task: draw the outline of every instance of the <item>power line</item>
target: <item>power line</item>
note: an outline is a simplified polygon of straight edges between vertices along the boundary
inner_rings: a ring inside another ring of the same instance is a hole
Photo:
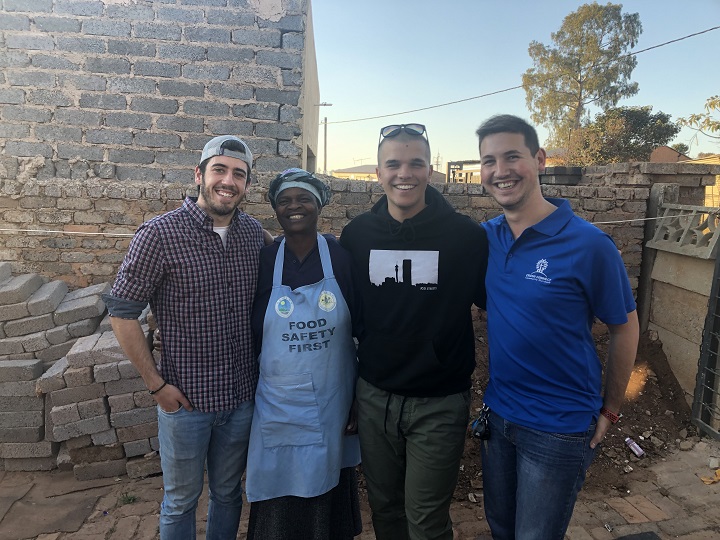
[[[469,101],[504,93],[523,88],[523,84],[475,96],[430,106],[399,112],[356,119],[327,122],[329,124],[338,124],[365,121],[395,116],[405,114],[434,109]],[[619,56],[618,59],[632,56],[665,46],[716,30],[720,29],[720,25],[705,30],[690,34],[665,42],[623,55]],[[602,64],[596,67],[602,67]]]
[[[57,234],[70,236],[74,235],[81,236],[127,237],[132,237],[137,233],[125,233],[93,232],[69,231],[44,229],[22,229],[0,228],[0,233],[5,233],[16,234],[21,232],[28,233],[27,236],[31,236]],[[635,218],[624,220],[593,222],[589,222],[595,225],[616,224],[620,224],[644,221],[658,221],[675,219],[682,216],[674,215],[668,216],[661,216],[641,218]],[[712,216],[716,216],[720,217],[720,211],[711,211],[707,212],[702,212]]]

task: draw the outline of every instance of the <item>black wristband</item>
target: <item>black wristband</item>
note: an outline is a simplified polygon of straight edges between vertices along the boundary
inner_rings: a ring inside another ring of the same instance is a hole
[[[150,395],[154,395],[165,387],[167,383],[168,382],[164,381],[163,382],[157,389],[153,390],[149,390],[149,393]]]

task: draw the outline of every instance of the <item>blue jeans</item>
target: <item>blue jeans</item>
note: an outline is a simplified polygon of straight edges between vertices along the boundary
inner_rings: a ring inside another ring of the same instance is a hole
[[[597,451],[588,446],[596,429],[593,421],[587,432],[567,434],[542,432],[510,422],[491,411],[489,419],[490,438],[482,441],[482,455],[484,502],[486,516],[494,540],[518,539],[523,540],[562,540],[571,518],[576,499],[585,479],[586,472]]]
[[[196,508],[203,489],[204,471],[207,462],[209,493],[209,503],[206,536],[207,540],[236,539],[242,506],[242,492],[241,479],[246,466],[250,426],[253,414],[254,402],[243,402],[236,410],[207,413],[196,410],[189,412],[182,408],[172,414],[158,408],[158,431],[164,490],[160,519],[160,536],[162,540],[194,540],[196,536]]]

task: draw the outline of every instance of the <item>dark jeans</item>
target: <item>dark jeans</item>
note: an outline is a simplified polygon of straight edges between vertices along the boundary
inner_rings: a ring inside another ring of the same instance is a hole
[[[486,515],[494,540],[562,540],[571,518],[576,499],[585,479],[586,472],[596,453],[589,445],[595,430],[594,421],[587,432],[568,434],[543,432],[515,424],[491,412],[489,419],[490,438],[482,441],[482,453],[484,500]]]

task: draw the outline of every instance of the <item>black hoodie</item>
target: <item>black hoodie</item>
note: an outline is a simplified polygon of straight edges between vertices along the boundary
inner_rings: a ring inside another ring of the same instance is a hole
[[[474,339],[470,308],[473,303],[485,308],[485,276],[488,254],[487,238],[483,228],[468,217],[456,212],[436,189],[428,185],[425,198],[427,206],[415,216],[400,223],[389,215],[386,196],[382,197],[371,210],[353,219],[343,230],[340,242],[351,254],[362,286],[365,334],[361,337],[358,351],[360,376],[368,382],[388,392],[409,397],[435,397],[448,395],[470,389],[471,374],[475,366]]]

